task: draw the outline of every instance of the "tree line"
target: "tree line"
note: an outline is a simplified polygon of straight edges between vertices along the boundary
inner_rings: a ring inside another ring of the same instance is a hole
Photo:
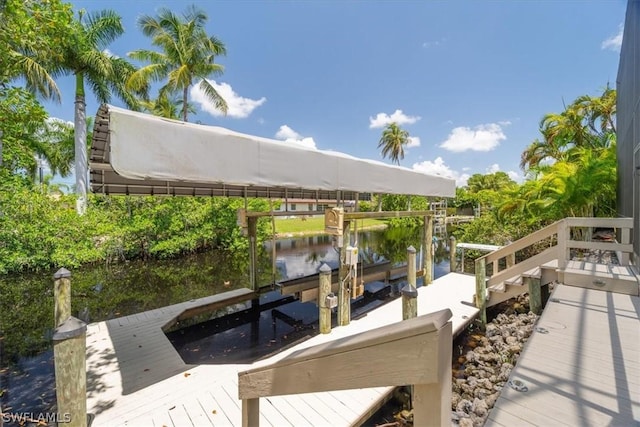
[[[179,15],[167,9],[160,9],[156,16],[141,16],[138,21],[140,31],[151,40],[153,48],[130,51],[127,59],[110,54],[107,47],[125,32],[120,18],[114,11],[76,12],[61,0],[0,0],[0,234],[0,273],[21,270],[134,257],[165,257],[215,247],[242,247],[233,216],[226,211],[234,210],[238,201],[187,199],[162,199],[90,196],[85,218],[72,215],[76,200],[50,185],[41,170],[47,163],[52,174],[67,176],[74,170],[73,163],[86,164],[87,149],[91,141],[92,121],[85,116],[85,96],[90,92],[100,102],[110,102],[117,97],[129,108],[185,121],[194,110],[188,99],[189,88],[197,84],[215,106],[225,113],[228,105],[206,78],[220,75],[225,69],[215,60],[228,52],[222,40],[205,32],[206,14],[192,5]],[[615,90],[607,86],[599,96],[581,96],[559,113],[545,114],[540,123],[540,136],[522,152],[521,165],[527,179],[519,185],[502,172],[472,176],[465,187],[458,188],[452,206],[480,210],[480,219],[458,230],[461,240],[500,244],[519,238],[536,228],[566,216],[612,216],[616,212]],[[75,124],[50,118],[38,98],[58,101],[62,97],[55,80],[64,75],[75,77]],[[411,136],[395,122],[384,128],[378,145],[384,156],[399,164]],[[406,197],[384,196],[382,204],[385,210],[406,208]],[[86,174],[76,174],[76,189],[86,201]],[[265,201],[251,201],[253,210],[267,209]],[[413,210],[429,202],[413,197]],[[149,95],[153,83],[160,83],[156,97]],[[64,239],[82,244],[67,248]],[[128,59],[145,64],[137,68]],[[200,226],[205,234],[194,231]]]

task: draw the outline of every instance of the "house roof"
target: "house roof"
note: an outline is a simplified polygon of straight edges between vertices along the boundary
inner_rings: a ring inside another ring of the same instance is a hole
[[[96,116],[90,156],[90,178],[92,191],[108,194],[263,197],[314,199],[355,199],[363,193],[380,193],[451,197],[455,196],[455,182],[450,179],[426,174],[376,161],[356,158],[342,153],[311,149],[280,141],[239,133],[223,128],[182,122],[131,111],[104,104],[99,109]]]

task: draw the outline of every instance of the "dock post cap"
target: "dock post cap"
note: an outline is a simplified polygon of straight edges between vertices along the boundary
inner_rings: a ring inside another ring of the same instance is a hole
[[[65,268],[63,268],[65,267],[61,268],[55,273],[54,274],[54,279],[67,278],[71,277],[71,272]]]
[[[401,290],[402,295],[411,298],[417,298],[418,294],[416,287],[411,284],[406,284]]]
[[[320,266],[319,271],[322,274],[330,273],[332,271],[330,267],[325,263],[324,263]]]
[[[52,336],[53,341],[60,341],[79,336],[86,332],[87,324],[81,320],[75,317],[71,316],[63,323],[57,328],[54,331],[53,338]]]
[[[414,253],[416,253],[416,250],[412,245],[407,248],[407,252]]]

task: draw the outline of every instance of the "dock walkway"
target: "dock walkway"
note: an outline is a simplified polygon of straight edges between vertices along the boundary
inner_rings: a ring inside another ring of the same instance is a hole
[[[526,389],[519,391],[506,385],[490,414],[485,427],[508,426],[640,426],[640,297],[563,285],[558,285],[554,291],[510,377],[510,381]]]
[[[202,299],[90,325],[87,332],[87,350],[88,412],[96,415],[92,426],[241,426],[241,402],[238,398],[238,372],[257,366],[274,362],[296,350],[373,329],[402,319],[401,299],[393,300],[345,326],[334,328],[331,334],[317,335],[270,358],[252,364],[190,365],[185,364],[162,331],[163,327],[186,309],[193,309],[202,304],[212,304],[212,300]],[[358,424],[367,418],[387,399],[393,387],[374,388],[282,396],[262,399],[260,407],[262,425],[285,426],[333,426]],[[418,288],[418,316],[446,308],[451,309],[454,336],[461,331],[479,312],[472,304],[476,278],[467,275],[451,273],[435,280],[430,286]],[[247,298],[246,290],[237,290],[237,299]]]

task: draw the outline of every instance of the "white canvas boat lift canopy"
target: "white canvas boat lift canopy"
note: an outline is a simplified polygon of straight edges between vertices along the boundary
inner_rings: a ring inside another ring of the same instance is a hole
[[[92,192],[107,194],[207,196],[220,196],[338,200],[366,199],[372,193],[449,197],[455,197],[455,184],[453,180],[375,161],[356,158],[342,153],[310,149],[286,142],[238,133],[224,128],[176,121],[106,105],[100,107],[96,115],[90,158],[90,179]]]

